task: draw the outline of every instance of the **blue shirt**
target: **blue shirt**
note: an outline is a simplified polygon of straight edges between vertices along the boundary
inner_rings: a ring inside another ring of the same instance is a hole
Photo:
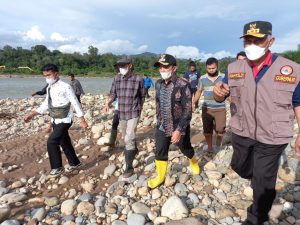
[[[200,72],[197,70],[193,71],[192,73],[192,71],[188,71],[184,74],[184,78],[188,80],[190,82],[191,86],[191,88],[197,88],[197,87],[199,80],[200,76]]]
[[[294,91],[292,98],[292,103],[294,108],[300,106],[300,81]],[[255,80],[257,84],[265,74],[270,67],[271,66],[268,66],[264,65],[262,69],[261,69],[257,75],[256,79]],[[226,70],[225,75],[222,81],[227,84],[228,84],[228,70],[227,72]],[[278,55],[273,54],[272,57],[272,65],[275,60],[276,60],[277,56]]]
[[[152,79],[149,77],[145,77],[144,80],[144,87],[147,88],[153,86],[154,86]]]

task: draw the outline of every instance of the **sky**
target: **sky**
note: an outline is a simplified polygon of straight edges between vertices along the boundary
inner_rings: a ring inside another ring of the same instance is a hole
[[[99,53],[128,54],[137,54],[145,52],[174,54],[177,58],[206,59],[210,57],[222,58],[229,56],[235,56],[237,52],[243,50],[242,40],[238,38],[242,35],[244,24],[252,21],[261,20],[270,21],[273,25],[273,35],[276,39],[271,49],[274,52],[281,52],[289,50],[296,50],[300,40],[300,0],[294,0],[264,0],[208,0],[105,0],[50,0],[46,1],[36,0],[12,0],[1,2],[0,13],[0,48],[6,45],[31,49],[33,45],[42,44],[52,50],[56,49],[68,53],[76,52],[85,53],[91,45],[98,48]]]

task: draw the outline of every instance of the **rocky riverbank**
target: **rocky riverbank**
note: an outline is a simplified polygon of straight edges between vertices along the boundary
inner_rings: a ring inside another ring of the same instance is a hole
[[[224,138],[223,147],[216,149],[214,156],[209,156],[205,151],[207,147],[203,142],[202,131],[201,114],[193,114],[191,139],[202,170],[200,176],[191,176],[188,167],[188,161],[175,146],[171,146],[169,157],[168,174],[164,185],[151,191],[147,187],[147,181],[150,177],[155,176],[154,153],[155,149],[154,134],[154,129],[156,122],[155,102],[152,94],[152,98],[146,101],[138,128],[138,144],[139,152],[134,162],[136,173],[127,184],[120,179],[124,168],[123,144],[120,135],[117,148],[110,150],[102,144],[108,139],[111,123],[112,113],[105,115],[101,112],[106,98],[100,95],[96,96],[86,95],[82,100],[86,118],[90,127],[89,131],[82,131],[76,120],[70,132],[77,152],[84,166],[78,173],[70,174],[65,174],[58,178],[48,178],[47,173],[49,169],[46,147],[47,134],[42,131],[49,121],[49,116],[38,116],[31,122],[26,124],[21,120],[27,112],[36,108],[41,102],[42,98],[33,98],[18,100],[4,99],[0,101],[0,213],[0,221],[2,225],[35,224],[51,224],[55,225],[84,224],[142,225],[161,224],[175,225],[186,224],[211,224],[238,225],[245,219],[247,207],[251,204],[252,190],[249,181],[240,178],[229,166],[233,150],[230,144],[230,130],[228,129]],[[298,160],[293,156],[294,140],[286,147],[286,161],[283,156],[277,184],[278,194],[270,215],[274,224],[288,225],[293,224],[300,224],[300,187],[298,181]],[[295,124],[295,133],[299,129]]]

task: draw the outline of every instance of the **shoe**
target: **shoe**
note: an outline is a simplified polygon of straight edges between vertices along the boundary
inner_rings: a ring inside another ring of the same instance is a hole
[[[61,168],[52,169],[49,174],[49,177],[57,177],[63,173],[64,172],[64,168],[63,167],[59,167]]]
[[[137,153],[138,152],[137,149],[133,149],[135,150],[125,150],[124,154],[125,156],[126,168],[123,175],[123,178],[126,179],[130,177],[134,174],[133,161],[135,157],[135,156]]]
[[[193,175],[199,175],[200,173],[200,168],[198,164],[197,160],[195,156],[194,155],[192,159],[189,159],[190,167]]]
[[[108,142],[104,143],[105,147],[106,146],[114,147],[115,145],[116,140],[118,131],[117,130],[113,130],[112,128],[111,132],[110,137]]]
[[[70,166],[65,169],[66,171],[66,172],[70,173],[74,171],[79,169],[82,165],[82,163],[78,163],[80,164],[74,166],[68,165]]]
[[[246,220],[240,225],[255,225],[253,223],[248,220]]]
[[[148,187],[152,189],[156,188],[158,186],[164,182],[167,170],[168,162],[166,161],[155,160],[157,175],[155,178],[148,181]]]
[[[132,169],[128,169],[130,170],[125,171],[123,175],[123,178],[126,179],[134,175],[134,170]]]

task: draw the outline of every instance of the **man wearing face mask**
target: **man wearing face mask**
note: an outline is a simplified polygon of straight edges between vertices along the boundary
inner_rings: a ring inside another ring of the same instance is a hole
[[[120,124],[120,129],[125,142],[125,149],[124,154],[125,156],[126,168],[123,175],[123,178],[125,181],[134,174],[134,171],[132,163],[138,151],[136,141],[136,131],[139,119],[142,109],[145,98],[145,94],[144,87],[143,78],[133,73],[133,66],[131,58],[127,57],[124,57],[117,61],[116,67],[119,69],[119,73],[115,77],[113,81],[110,93],[110,96],[104,108],[104,112],[108,112],[109,108],[114,101],[118,98],[118,105]]]
[[[248,60],[238,60],[232,63],[228,67],[228,72],[222,81],[215,85],[214,90],[214,96],[217,101],[222,102],[230,93],[231,101],[231,120],[230,124],[232,131],[232,145],[234,149],[231,164],[232,169],[238,173],[242,178],[251,179],[253,190],[253,203],[248,209],[247,220],[242,224],[247,225],[261,225],[268,220],[268,214],[276,195],[275,187],[279,163],[279,159],[283,151],[291,140],[293,136],[293,124],[295,116],[300,127],[300,87],[299,83],[300,75],[300,67],[297,63],[271,53],[269,49],[276,40],[272,36],[272,27],[271,23],[263,21],[256,21],[246,24],[244,27],[243,38],[246,55]],[[298,157],[300,156],[300,138],[299,133],[295,143],[295,152]]]
[[[74,115],[71,106],[73,106],[80,120],[80,124],[85,130],[88,126],[83,116],[84,114],[72,88],[70,85],[64,82],[59,79],[58,68],[55,64],[47,64],[42,68],[43,76],[45,77],[48,84],[46,97],[44,101],[38,109],[29,113],[24,117],[24,121],[28,122],[35,116],[39,114],[44,114],[49,111],[51,119],[53,131],[50,135],[47,142],[47,149],[49,157],[51,169],[49,176],[52,177],[56,177],[64,172],[64,168],[62,164],[62,159],[60,149],[61,146],[69,163],[69,167],[66,168],[67,172],[71,172],[78,169],[81,165],[81,164],[76,154],[69,135],[68,131],[72,124]]]
[[[155,188],[164,182],[166,174],[168,162],[168,150],[171,143],[177,145],[184,155],[188,157],[191,169],[193,175],[197,175],[201,172],[196,158],[195,153],[190,141],[190,122],[192,115],[192,108],[191,104],[192,96],[191,90],[189,82],[182,78],[177,77],[176,72],[176,59],[171,55],[167,54],[163,54],[153,66],[158,67],[162,78],[157,81],[155,86],[156,92],[157,127],[155,136],[156,144],[155,160],[157,175],[155,178],[148,181],[148,187]]]
[[[212,146],[213,138],[213,130],[215,130],[217,136],[216,139],[216,145],[217,147],[221,146],[222,141],[222,137],[225,132],[226,124],[226,114],[225,103],[219,103],[214,100],[213,93],[213,88],[216,83],[220,81],[224,78],[224,74],[218,71],[218,59],[211,57],[213,58],[208,58],[206,62],[206,66],[207,74],[203,75],[199,80],[198,89],[193,100],[193,109],[195,104],[199,99],[202,93],[204,94],[204,102],[202,106],[202,115],[203,131],[208,147],[207,152],[212,154],[213,150],[213,144]]]

